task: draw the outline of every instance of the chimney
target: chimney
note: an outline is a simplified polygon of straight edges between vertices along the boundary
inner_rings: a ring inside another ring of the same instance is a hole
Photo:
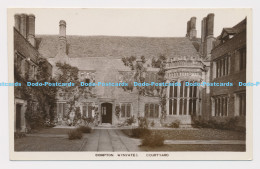
[[[208,14],[207,19],[207,36],[213,36],[214,30],[214,15],[215,14],[212,13]]]
[[[20,28],[21,18],[19,14],[15,14],[14,19],[15,17],[15,27],[18,32],[20,32]]]
[[[214,35],[213,37],[214,33],[214,15],[215,14],[211,13],[209,15],[208,13],[206,20],[203,22],[207,22],[205,24],[204,35],[205,33],[204,46],[204,52],[203,56],[209,58],[209,60],[211,56],[211,52],[213,48],[213,44],[215,40]]]
[[[25,14],[21,14],[20,19],[20,32],[26,39],[27,35],[27,15]]]
[[[206,19],[207,19],[205,16],[201,22],[201,42],[202,44],[205,40],[206,34]]]
[[[67,45],[66,36],[66,22],[64,20],[60,20],[59,25],[59,54],[64,55],[66,55],[66,49],[67,51],[66,47]]]
[[[190,35],[189,36],[190,32],[190,21],[188,21],[187,24],[187,30],[186,37],[189,37]]]
[[[28,40],[32,45],[33,46],[35,47],[35,43],[36,45],[35,40],[35,16],[33,14],[29,14],[31,15],[28,15],[28,36],[27,38]]]
[[[200,52],[203,57],[204,57],[206,52],[205,49],[206,43],[205,45],[206,30],[207,19],[205,16],[201,22],[201,39]]]
[[[196,17],[192,17],[190,20],[190,39],[192,39],[196,38],[197,34],[196,27]]]

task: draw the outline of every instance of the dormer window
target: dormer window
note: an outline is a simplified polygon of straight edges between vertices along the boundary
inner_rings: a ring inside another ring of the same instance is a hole
[[[220,36],[221,43],[225,43],[227,40],[232,39],[237,32],[238,31],[234,28],[224,28],[222,31],[221,35]]]

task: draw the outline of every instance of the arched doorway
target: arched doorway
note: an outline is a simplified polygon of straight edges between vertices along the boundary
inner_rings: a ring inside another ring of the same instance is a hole
[[[112,124],[112,104],[110,103],[102,103],[101,106],[101,111],[102,123],[108,123]]]

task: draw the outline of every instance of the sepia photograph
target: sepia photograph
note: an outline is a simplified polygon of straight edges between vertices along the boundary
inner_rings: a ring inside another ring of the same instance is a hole
[[[248,87],[252,81],[250,63],[251,24],[251,10],[239,8],[229,9],[215,9],[205,8],[197,9],[109,8],[8,8],[8,29],[9,61],[12,71],[9,75],[12,83],[5,85],[14,86],[13,90],[9,91],[10,139],[11,159],[16,160],[27,158],[20,153],[29,153],[32,157],[27,160],[33,160],[34,153],[40,153],[34,158],[42,160],[51,158],[48,154],[41,153],[58,153],[65,156],[53,157],[57,160],[67,159],[80,160],[141,160],[212,159],[214,155],[210,157],[208,153],[220,153],[216,159],[249,160],[252,152],[251,138],[252,130],[247,127],[252,120],[252,114],[251,93],[248,93]],[[86,157],[72,158],[64,154],[80,153],[86,153]],[[195,157],[187,153],[199,153],[201,156]],[[175,153],[184,153],[179,156]]]

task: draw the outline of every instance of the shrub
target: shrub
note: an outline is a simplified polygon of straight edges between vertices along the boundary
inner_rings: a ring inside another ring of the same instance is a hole
[[[135,119],[133,115],[132,117],[128,118],[125,120],[125,124],[129,125],[133,125],[131,124],[135,123]]]
[[[155,122],[153,120],[150,124],[151,127],[154,127],[155,126]]]
[[[140,128],[148,128],[148,121],[146,117],[138,117],[138,121],[139,123],[138,124]]]
[[[26,136],[27,135],[23,132],[15,132],[14,135],[15,140],[16,139],[21,138]]]
[[[211,120],[206,121],[202,119],[196,120],[194,120],[193,127],[198,128],[209,128],[225,130],[230,130],[245,131],[245,127],[238,126],[238,123],[239,121],[237,117],[233,117],[223,121],[219,122],[214,119],[209,119]]]
[[[69,140],[80,139],[82,138],[82,132],[80,130],[76,129],[73,130],[68,132],[68,134]]]
[[[225,128],[230,129],[236,129],[238,125],[239,119],[236,117],[232,118],[231,118],[226,121]]]
[[[172,122],[169,126],[169,127],[174,128],[179,128],[180,124],[180,121],[178,120],[176,120]]]
[[[141,128],[140,127],[132,129],[132,137],[139,138],[141,138],[147,135],[150,135],[151,131],[150,130],[146,128]]]
[[[87,126],[81,126],[76,129],[80,131],[83,133],[91,133],[92,129],[91,127]]]
[[[151,147],[162,146],[164,145],[164,140],[165,140],[163,136],[157,133],[155,133],[151,135],[146,135],[142,140],[142,146],[147,146]]]

